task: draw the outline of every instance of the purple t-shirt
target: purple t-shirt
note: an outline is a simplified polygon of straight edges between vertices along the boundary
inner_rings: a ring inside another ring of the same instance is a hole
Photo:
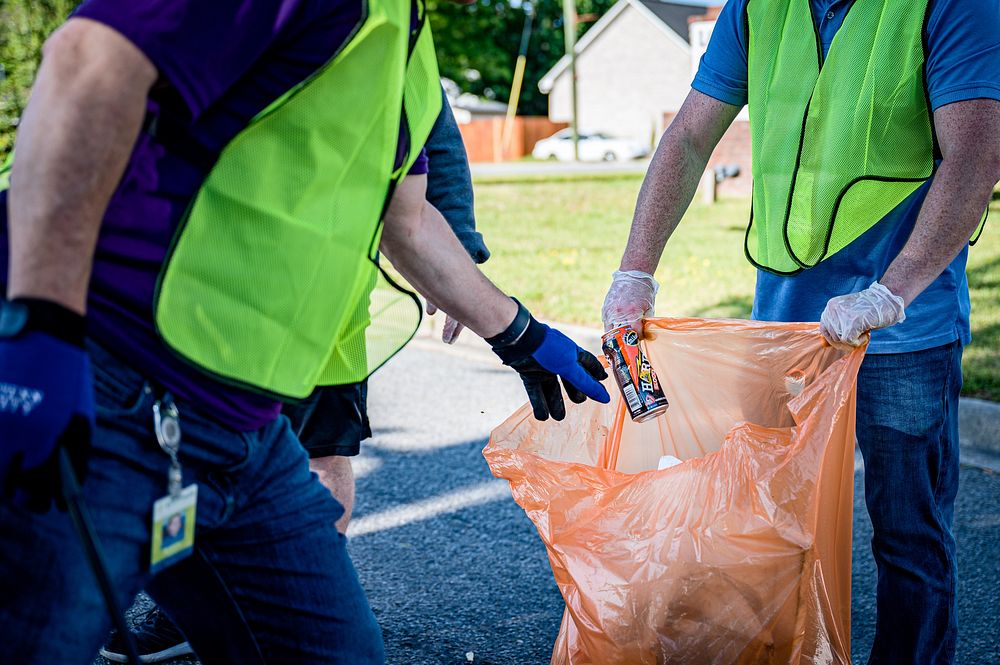
[[[350,34],[362,15],[363,0],[88,0],[74,14],[112,27],[136,45],[156,66],[160,76],[150,95],[149,110],[176,119],[191,142],[216,155],[260,110],[329,60]],[[197,404],[225,425],[240,430],[253,430],[273,420],[281,409],[278,401],[216,382],[174,355],[157,335],[153,321],[153,296],[158,276],[177,224],[206,175],[205,168],[172,152],[171,145],[142,132],[121,181],[109,203],[100,232],[89,293],[88,322],[90,336],[178,398]],[[0,275],[6,275],[6,195],[0,201]],[[426,157],[422,155],[410,173],[426,173]]]

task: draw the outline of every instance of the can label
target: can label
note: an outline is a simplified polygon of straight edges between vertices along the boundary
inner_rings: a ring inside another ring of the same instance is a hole
[[[602,349],[609,362],[614,376],[625,400],[631,417],[637,423],[656,417],[667,410],[669,403],[645,354],[639,345],[638,334],[629,325],[609,330],[603,337]]]

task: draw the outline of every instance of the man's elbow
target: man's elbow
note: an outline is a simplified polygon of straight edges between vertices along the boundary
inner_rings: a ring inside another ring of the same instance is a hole
[[[141,50],[119,32],[103,24],[86,19],[72,18],[51,34],[42,47],[42,64],[39,74],[78,90],[108,91],[141,93],[144,97],[157,79],[158,73],[154,65]]]
[[[419,225],[426,201],[427,176],[422,174],[406,176],[395,188],[384,218],[385,231],[394,233],[399,232],[404,232],[408,229]]]
[[[969,176],[969,182],[977,191],[992,190],[1000,180],[1000,147],[978,150],[973,154],[968,154],[955,161],[959,168],[970,171]]]
[[[55,64],[62,65],[79,58],[80,54],[85,51],[87,42],[92,38],[92,31],[90,22],[81,22],[70,20],[63,24],[49,35],[42,47],[41,52],[43,61],[51,65]]]
[[[391,261],[400,254],[412,249],[415,239],[419,235],[422,218],[421,206],[415,209],[410,208],[403,210],[398,209],[388,212],[383,220],[383,227],[380,244],[380,249]]]
[[[995,187],[1000,180],[1000,145],[998,145],[985,156],[985,173],[984,178],[991,189]]]
[[[1000,100],[988,99],[973,99],[944,105],[934,112],[934,123],[939,143],[944,156],[942,168],[946,166],[958,176],[966,187],[973,187],[977,189],[992,189],[1000,178]]]

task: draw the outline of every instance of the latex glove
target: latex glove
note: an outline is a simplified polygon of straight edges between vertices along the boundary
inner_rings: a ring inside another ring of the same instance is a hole
[[[820,331],[827,341],[835,345],[861,346],[862,338],[868,331],[887,327],[905,321],[904,303],[902,298],[893,294],[889,289],[875,281],[869,288],[856,293],[835,297],[829,300],[821,316]]]
[[[642,336],[641,320],[654,314],[655,299],[659,286],[653,276],[640,271],[614,271],[613,280],[605,299],[602,309],[602,318],[606,331],[624,325],[628,325]]]
[[[559,384],[560,379],[568,397],[575,403],[583,403],[588,397],[602,403],[610,402],[608,391],[598,382],[607,378],[607,373],[598,359],[560,332],[534,319],[519,302],[518,314],[506,331],[486,340],[504,363],[519,373],[532,406],[535,418],[542,421],[551,417],[558,421],[565,417],[565,406]]]
[[[446,316],[441,338],[444,343],[449,344],[453,344],[458,338],[464,328],[463,325],[446,313]],[[427,300],[426,309],[428,315],[433,316],[439,309],[431,302]]]
[[[62,505],[59,457],[60,448],[66,449],[80,480],[85,470],[94,423],[94,408],[92,378],[88,356],[83,347],[83,318],[53,303],[34,300],[0,301],[0,498],[40,511],[50,509],[53,500]]]

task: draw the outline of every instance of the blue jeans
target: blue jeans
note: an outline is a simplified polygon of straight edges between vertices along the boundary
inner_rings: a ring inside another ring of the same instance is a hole
[[[956,544],[951,530],[959,478],[958,400],[962,384],[960,342],[917,352],[866,356],[858,376],[857,437],[865,464],[865,498],[874,531],[871,545],[878,570],[876,631],[869,664],[934,665],[953,662],[957,637]]]
[[[159,449],[153,432],[152,405],[161,396],[151,383],[96,346],[92,350],[99,421],[84,490],[122,605],[128,607],[136,593],[144,587],[177,623],[205,664],[318,663],[384,663],[382,636],[346,550],[346,542],[333,525],[344,510],[309,470],[307,456],[284,417],[257,431],[237,434],[200,414],[197,405],[178,402],[183,439],[180,452],[185,484],[199,483],[195,553],[154,576],[149,573],[152,503],[166,493],[169,458]],[[0,647],[6,663],[90,664],[110,629],[110,618],[68,516],[56,510],[42,516],[0,504]]]

